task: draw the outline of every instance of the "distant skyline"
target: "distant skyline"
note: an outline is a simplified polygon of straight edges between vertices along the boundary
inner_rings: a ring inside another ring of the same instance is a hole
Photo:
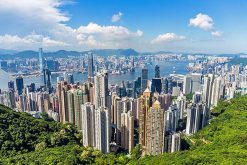
[[[170,0],[134,0],[130,1],[122,0],[20,0],[0,0],[0,49],[25,50],[38,50],[39,47],[43,47],[45,51],[52,51],[61,49],[82,51],[91,49],[132,48],[140,52],[149,51],[166,51],[200,53],[247,53],[247,0],[241,0],[236,1],[230,0]]]

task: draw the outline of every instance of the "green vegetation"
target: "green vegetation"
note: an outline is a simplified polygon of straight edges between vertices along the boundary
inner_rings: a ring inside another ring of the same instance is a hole
[[[26,113],[22,113],[16,112],[4,106],[0,105],[0,157],[8,157],[36,150],[43,150],[46,148],[48,148],[70,144],[79,144],[81,139],[81,135],[77,131],[73,125],[69,124],[64,125],[60,123],[53,121],[47,117],[43,119],[36,119],[30,115]]]
[[[77,133],[72,126],[64,125],[50,121],[49,122],[42,119],[34,119],[29,115],[21,113],[16,113],[4,107],[0,107],[0,126],[1,130],[0,139],[1,152],[0,159],[0,164],[75,164],[148,164],[247,164],[247,96],[242,96],[228,101],[220,101],[218,106],[213,111],[214,117],[209,124],[196,134],[189,137],[182,135],[185,140],[190,144],[189,150],[182,151],[174,153],[168,153],[157,156],[147,156],[143,158],[140,157],[140,145],[136,146],[129,157],[122,154],[118,155],[110,153],[111,154],[103,154],[96,150],[94,150],[90,147],[85,148],[80,145],[80,137],[77,137]],[[23,133],[23,136],[19,136],[12,130],[14,128]],[[61,133],[63,138],[55,138],[54,142],[52,137],[61,137]],[[21,124],[28,124],[23,128]],[[4,132],[9,132],[7,136]],[[24,136],[26,134],[29,136]]]

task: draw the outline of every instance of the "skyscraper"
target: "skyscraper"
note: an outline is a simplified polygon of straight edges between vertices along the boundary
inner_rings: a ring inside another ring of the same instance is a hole
[[[145,154],[148,154],[155,155],[163,153],[164,137],[164,111],[165,110],[161,109],[160,104],[158,100],[156,100],[148,111],[147,120],[146,122],[147,140],[145,148]]]
[[[95,110],[95,145],[96,149],[100,150],[103,153],[108,153],[110,150],[110,137],[111,133],[110,118],[110,113],[108,109],[104,107],[100,107],[96,109]]]
[[[13,90],[14,92],[15,88],[14,85],[14,81],[10,81],[9,80],[8,85],[9,90]]]
[[[68,84],[74,84],[74,79],[73,74],[68,74],[67,76],[67,80]]]
[[[46,92],[50,93],[52,92],[51,79],[51,73],[49,69],[44,69],[43,72],[44,81],[44,85],[45,91],[48,91]]]
[[[160,68],[157,64],[155,67],[155,78],[160,78]]]
[[[129,154],[130,153],[134,146],[134,118],[132,114],[132,111],[127,111],[129,112],[125,112],[121,114],[121,145],[124,149],[128,150]]]
[[[82,111],[82,124],[83,142],[83,146],[95,146],[95,112],[94,105],[92,103],[88,102],[84,104],[83,103],[81,107]]]
[[[152,93],[157,92],[160,94],[162,90],[162,85],[161,78],[153,78],[152,80],[151,89]]]
[[[16,79],[16,88],[18,92],[18,95],[21,95],[23,92],[24,85],[23,78],[24,77],[18,76]]]
[[[94,100],[95,108],[97,108],[101,106],[103,107],[107,107],[110,106],[108,101],[109,100],[108,93],[108,73],[106,72],[98,72],[94,77]]]
[[[148,78],[148,69],[147,68],[143,68],[142,70],[141,81],[141,86],[142,92],[146,90],[147,86]]]
[[[93,61],[93,54],[91,53],[89,54],[88,55],[88,78],[90,82],[93,78],[94,74],[94,68],[93,64],[94,66]]]
[[[43,52],[42,48],[39,48],[39,61],[40,73],[42,73],[44,68],[43,63],[44,63],[43,60]]]

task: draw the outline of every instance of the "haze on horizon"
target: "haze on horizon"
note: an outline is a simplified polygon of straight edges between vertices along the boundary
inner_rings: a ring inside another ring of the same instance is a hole
[[[213,0],[202,1],[194,0],[178,1],[180,0],[156,0],[155,2],[150,0],[137,0],[133,1],[117,0],[83,0],[85,1],[72,0],[0,0],[0,49],[21,50],[37,50],[40,46],[49,51],[59,50],[59,49],[80,51],[92,49],[125,48],[132,48],[142,52],[145,51],[158,51],[162,50],[166,51],[185,52],[222,53],[247,53],[247,9],[247,1],[243,0],[234,1],[230,0],[221,1]]]

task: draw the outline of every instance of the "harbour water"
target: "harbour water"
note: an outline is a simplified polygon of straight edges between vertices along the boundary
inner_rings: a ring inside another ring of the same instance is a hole
[[[163,61],[159,62],[154,62],[153,65],[148,65],[148,75],[149,79],[153,78],[154,76],[154,71],[155,65],[159,65],[160,67],[160,73],[161,77],[165,77],[174,72],[178,74],[184,74],[188,73],[186,66],[188,65],[189,61]],[[120,84],[122,80],[127,81],[127,80],[131,81],[135,80],[138,76],[141,76],[141,68],[136,68],[135,72],[130,72],[125,74],[117,75],[109,75],[109,83],[112,84]],[[5,90],[8,88],[8,81],[12,80],[15,81],[9,74],[1,70],[0,71],[0,89]],[[42,75],[37,77],[25,77],[24,80],[24,85],[28,85],[32,83],[35,83],[37,87],[43,84],[43,79]],[[79,82],[81,83],[86,81],[87,79],[87,73],[81,74],[83,73],[73,73],[74,79],[75,82]],[[52,85],[56,85],[57,77],[63,75],[61,74],[52,74],[51,77],[51,81]]]

